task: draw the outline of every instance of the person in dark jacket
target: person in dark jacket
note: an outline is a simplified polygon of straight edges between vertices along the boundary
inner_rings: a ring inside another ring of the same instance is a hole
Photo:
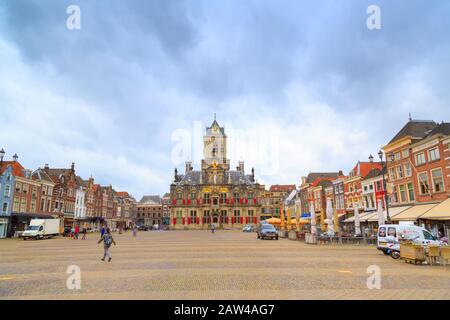
[[[105,233],[98,242],[99,245],[103,240],[104,244],[104,254],[103,258],[100,259],[105,262],[105,258],[108,257],[108,261],[111,262],[112,258],[109,253],[109,248],[110,248],[112,244],[116,245],[116,243],[111,234],[109,228],[107,228]]]

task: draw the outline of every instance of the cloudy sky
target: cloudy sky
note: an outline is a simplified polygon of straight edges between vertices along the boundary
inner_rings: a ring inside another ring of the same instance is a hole
[[[86,179],[92,174],[101,184],[111,184],[118,190],[128,190],[138,198],[145,194],[162,194],[168,191],[175,166],[183,173],[185,157],[197,162],[201,157],[201,130],[212,122],[215,113],[220,124],[225,126],[229,139],[230,158],[233,168],[241,158],[246,161],[246,171],[254,166],[258,180],[268,185],[278,183],[299,183],[300,177],[311,171],[349,171],[356,162],[376,153],[406,122],[410,112],[413,118],[450,121],[450,1],[399,1],[343,1],[179,0],[120,1],[116,0],[2,0],[0,4],[0,147],[5,148],[8,160],[16,151],[23,165],[32,170],[47,163],[52,167],[68,167],[75,161],[78,174]],[[67,8],[72,3],[81,8],[81,30],[70,30],[66,28]],[[381,30],[368,30],[366,8],[373,3],[381,8]]]

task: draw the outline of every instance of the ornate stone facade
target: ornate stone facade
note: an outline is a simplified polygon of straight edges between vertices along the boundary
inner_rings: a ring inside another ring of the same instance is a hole
[[[171,206],[170,211],[170,229],[207,229],[213,222],[217,228],[240,228],[245,224],[251,223],[255,224],[259,222],[261,211],[261,197],[264,193],[264,186],[256,182],[253,168],[250,175],[245,174],[244,162],[240,161],[236,170],[230,170],[230,162],[227,158],[227,137],[223,128],[214,120],[211,126],[206,128],[203,151],[204,157],[201,163],[201,170],[197,171],[193,170],[192,163],[187,160],[184,174],[179,174],[175,168],[174,180],[170,187]]]

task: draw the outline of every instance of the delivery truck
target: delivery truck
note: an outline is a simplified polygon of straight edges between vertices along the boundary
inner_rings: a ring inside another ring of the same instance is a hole
[[[419,226],[404,224],[388,224],[379,226],[377,241],[377,249],[382,251],[384,254],[389,255],[395,259],[400,258],[400,244],[405,241],[425,246],[430,245],[441,245],[440,241],[424,228]]]
[[[60,219],[32,219],[28,228],[22,234],[22,238],[25,240],[29,238],[39,239],[48,238],[52,238],[52,237],[60,234]]]

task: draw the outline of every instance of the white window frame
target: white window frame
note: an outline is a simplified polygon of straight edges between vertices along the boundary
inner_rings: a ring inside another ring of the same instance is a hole
[[[439,149],[440,148],[437,147],[433,148],[429,150],[428,151],[428,159],[431,163],[431,161],[436,161],[440,160],[440,154]],[[436,157],[433,160],[431,155],[432,153],[432,151],[436,151],[434,153]]]
[[[442,168],[435,168],[437,169],[430,170],[430,172],[432,183],[433,184],[432,187],[433,193],[438,193],[445,192],[445,184],[444,177],[443,173]],[[435,189],[435,183],[433,173],[434,172],[436,171],[440,171],[441,173],[442,186],[442,190],[441,190],[437,192]]]
[[[422,165],[426,163],[425,154],[424,152],[420,152],[415,155],[415,162],[417,166]],[[423,159],[423,161],[419,163],[418,158],[419,160],[419,156],[422,161]]]
[[[424,195],[429,194],[430,190],[429,179],[428,172],[426,171],[422,171],[424,172],[418,172],[417,174],[417,178],[419,189],[419,195]],[[420,175],[422,174],[426,174],[427,179],[426,181],[428,185],[428,192],[422,193],[421,182]]]

